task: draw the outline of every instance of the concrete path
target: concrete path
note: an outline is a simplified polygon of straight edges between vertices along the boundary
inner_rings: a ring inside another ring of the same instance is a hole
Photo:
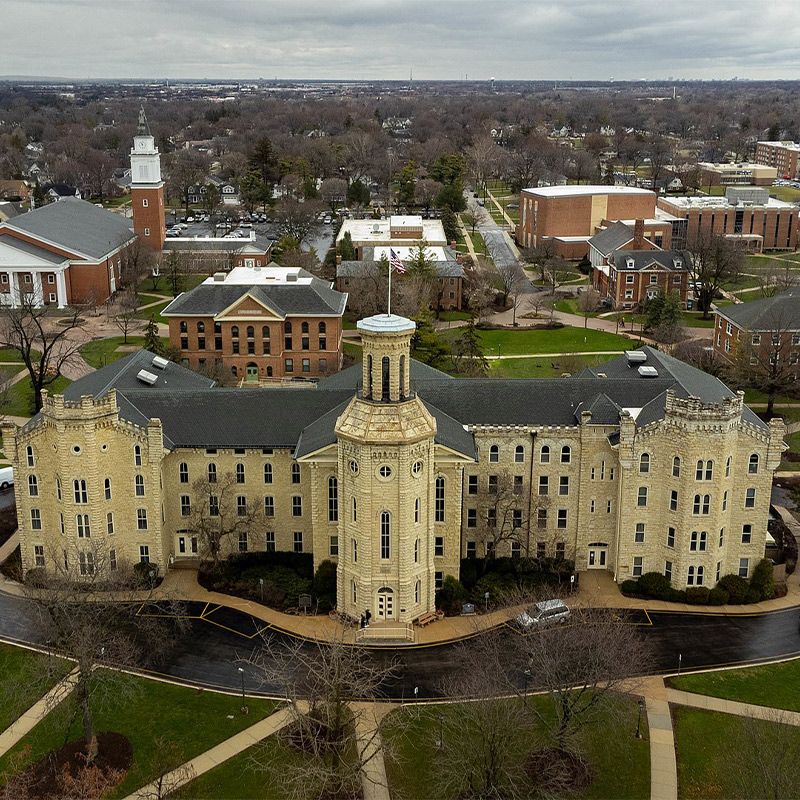
[[[76,667],[63,679],[59,682],[29,709],[25,712],[4,731],[0,735],[0,758],[13,747],[72,692],[77,682],[78,668]]]
[[[502,355],[493,355],[485,354],[484,357],[487,360],[522,359],[554,358],[570,356],[610,356],[623,354],[625,350],[607,350],[603,351],[580,351],[568,352],[546,353],[529,353]]]
[[[777,708],[739,702],[716,697],[669,688],[666,691],[668,703],[670,703],[740,716],[776,722],[800,727],[800,713]]]
[[[647,679],[642,688],[642,693],[645,698],[649,730],[651,773],[651,800],[677,800],[677,776],[676,755],[672,722],[666,687],[662,677]]]
[[[293,718],[291,709],[284,707],[261,721],[218,744],[168,773],[127,796],[126,800],[150,800],[154,797],[167,796],[197,777],[205,773],[268,737],[273,735],[291,722]]]
[[[395,707],[390,704],[366,703],[355,703],[350,705],[355,714],[357,744],[361,766],[363,800],[390,800],[390,796],[380,733],[381,720]]]
[[[0,564],[4,563],[9,557],[19,544],[19,534],[16,530],[1,547],[0,545]]]

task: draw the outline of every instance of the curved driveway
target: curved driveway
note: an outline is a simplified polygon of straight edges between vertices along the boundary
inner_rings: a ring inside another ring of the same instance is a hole
[[[800,654],[800,613],[793,609],[752,616],[721,616],[689,613],[637,612],[632,620],[641,630],[654,651],[654,672],[676,672],[680,653],[683,670],[692,670],[726,665],[752,663]],[[193,685],[235,691],[241,690],[240,659],[247,657],[258,647],[261,633],[268,633],[278,641],[289,641],[288,634],[270,630],[260,620],[221,606],[203,612],[206,604],[188,603],[185,611],[191,618],[189,634],[177,646],[161,672],[164,676]],[[386,692],[393,699],[413,699],[416,686],[419,699],[436,697],[442,679],[459,669],[458,644],[446,643],[432,646],[379,647],[372,650],[374,659],[395,661],[397,677]],[[29,601],[0,593],[0,638],[37,645]],[[248,692],[281,695],[282,686],[262,686],[246,667],[245,680]],[[498,631],[501,643],[520,634],[506,625]]]

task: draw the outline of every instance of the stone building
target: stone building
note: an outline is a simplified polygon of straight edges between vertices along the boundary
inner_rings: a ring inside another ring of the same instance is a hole
[[[666,574],[675,587],[710,586],[724,573],[748,575],[765,550],[772,475],[784,450],[782,420],[765,424],[722,382],[647,346],[568,378],[537,380],[454,379],[409,358],[414,323],[398,316],[380,315],[360,321],[364,361],[304,391],[282,388],[246,391],[220,388],[184,368],[141,350],[72,384],[62,396],[46,397],[43,410],[24,427],[3,426],[4,450],[13,463],[23,567],[28,570],[75,558],[83,571],[93,571],[100,555],[108,566],[145,560],[164,568],[178,559],[205,555],[195,522],[198,509],[220,510],[225,501],[246,523],[224,542],[226,551],[279,550],[313,553],[315,567],[328,558],[338,565],[338,609],[355,617],[368,608],[378,620],[410,621],[434,609],[435,593],[447,575],[458,576],[461,559],[488,554],[574,559],[577,570],[603,569],[620,581],[654,570]]]

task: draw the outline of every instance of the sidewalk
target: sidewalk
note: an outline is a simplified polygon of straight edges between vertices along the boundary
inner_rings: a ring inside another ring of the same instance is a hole
[[[22,738],[28,733],[72,692],[77,682],[78,668],[76,667],[63,679],[52,688],[38,701],[0,734],[0,756],[4,755]]]
[[[356,716],[356,734],[362,777],[363,800],[390,800],[380,728],[383,718],[397,706],[387,703],[354,703],[350,705]]]
[[[795,726],[800,726],[800,712],[791,711],[778,708],[739,702],[711,696],[667,688],[666,692],[667,700],[670,703],[745,717],[770,721]]]
[[[168,773],[127,796],[124,800],[152,800],[152,798],[170,795],[187,783],[277,732],[293,720],[290,708],[284,707],[266,718],[204,752]]]
[[[662,677],[655,677],[646,680],[640,688],[646,704],[649,732],[651,772],[651,800],[677,800],[677,775],[676,756],[673,727],[668,698],[668,692]]]

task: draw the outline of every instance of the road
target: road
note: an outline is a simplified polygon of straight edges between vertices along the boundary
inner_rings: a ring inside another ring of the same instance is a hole
[[[798,609],[791,609],[762,615],[730,617],[685,613],[634,612],[629,624],[637,624],[654,654],[653,672],[677,671],[679,653],[683,670],[749,663],[800,654],[800,635]],[[207,608],[201,603],[188,603],[185,614],[191,617],[190,630],[158,673],[191,685],[235,691],[241,689],[240,659],[246,658],[259,646],[260,633],[267,632],[278,645],[290,642],[287,634],[266,629],[263,623],[245,614],[222,607]],[[394,700],[412,699],[416,696],[421,699],[438,697],[441,682],[460,668],[459,645],[452,643],[425,647],[374,648],[371,656],[378,660],[395,662],[397,676],[386,689],[387,695]],[[0,593],[0,637],[20,642],[38,644],[32,617],[33,610],[29,601]],[[245,684],[247,692],[273,695],[282,694],[282,686],[263,685],[249,667],[245,666]],[[496,631],[501,646],[507,643],[509,652],[514,651],[512,638],[521,635],[505,625]],[[515,669],[513,679],[521,679],[521,672]]]

